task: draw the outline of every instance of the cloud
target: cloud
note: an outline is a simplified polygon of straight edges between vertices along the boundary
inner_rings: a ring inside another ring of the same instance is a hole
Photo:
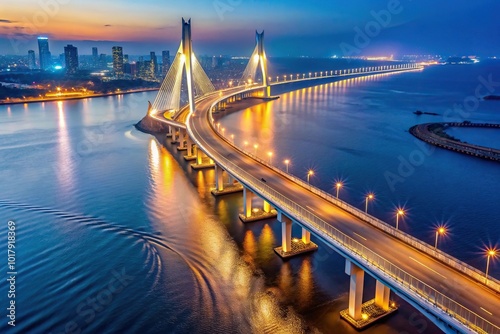
[[[111,27],[113,25],[107,24],[103,26],[107,27]]]
[[[14,23],[17,21],[13,21],[6,19],[0,19],[0,23]]]

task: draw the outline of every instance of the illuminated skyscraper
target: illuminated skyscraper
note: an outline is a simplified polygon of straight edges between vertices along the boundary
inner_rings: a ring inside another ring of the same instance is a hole
[[[170,52],[168,51],[162,51],[162,74],[165,75],[170,67]]]
[[[158,66],[157,62],[157,58],[155,54],[155,52],[150,52],[150,66],[151,68],[150,72],[151,72],[153,77],[155,77],[157,72]]]
[[[123,77],[124,72],[123,67],[123,48],[119,46],[114,46],[113,48],[112,46],[113,64],[113,69],[116,77],[120,78]]]
[[[78,57],[78,52],[77,48],[72,45],[67,45],[64,49],[65,62],[66,68],[66,73],[72,75],[70,74],[75,74],[78,70],[78,64],[79,66]]]
[[[38,37],[39,56],[40,64],[40,69],[43,70],[49,70],[52,64],[51,63],[51,54],[49,49],[48,38],[46,37]]]
[[[29,50],[28,53],[28,68],[32,70],[36,68],[36,67],[35,50]]]

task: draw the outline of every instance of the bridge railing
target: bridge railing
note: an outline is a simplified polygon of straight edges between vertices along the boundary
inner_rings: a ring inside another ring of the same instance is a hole
[[[443,312],[469,327],[480,333],[500,333],[500,328],[435,289],[397,266],[329,224],[301,205],[291,200],[285,195],[281,194],[247,172],[211,148],[201,144],[194,135],[194,141],[225,170],[229,171],[235,177],[285,212],[293,219],[300,221],[311,229],[342,249],[346,250],[359,261],[369,267],[374,267],[383,272],[387,278],[415,294],[430,306],[440,308]]]

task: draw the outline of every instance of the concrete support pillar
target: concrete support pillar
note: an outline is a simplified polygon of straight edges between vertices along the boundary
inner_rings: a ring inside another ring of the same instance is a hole
[[[270,203],[265,200],[264,199],[263,211],[267,213],[269,213],[271,211],[271,207]]]
[[[359,267],[350,261],[346,259],[346,263],[345,270],[346,274],[350,275],[349,305],[349,316],[356,320],[360,320],[362,317],[362,312],[361,308],[362,304],[363,289],[364,279],[364,270]]]
[[[375,304],[380,307],[385,311],[389,310],[390,292],[390,288],[386,286],[381,282],[377,280],[376,283],[375,300]]]
[[[243,189],[244,215],[247,218],[251,217],[252,211],[252,197],[253,193],[247,188],[246,187]]]
[[[193,156],[193,143],[191,139],[188,134],[187,139],[187,156]]]
[[[229,182],[228,180],[229,184],[233,185],[232,184],[234,183],[234,179],[232,175],[228,173]]]
[[[215,167],[215,171],[216,187],[217,191],[223,191],[224,187],[223,180],[223,169],[219,166],[216,163]]]
[[[278,221],[280,221],[282,226],[282,248],[283,252],[290,252],[291,250],[292,228],[292,221],[283,216],[282,212],[278,212]]]
[[[203,162],[203,152],[199,149],[197,149],[197,156],[196,154],[197,159],[197,161],[196,159],[198,165],[201,165]]]
[[[186,147],[187,131],[184,129],[180,129],[180,143],[179,147],[183,148],[187,148]]]
[[[308,231],[304,228],[302,228],[302,240],[304,244],[308,245],[310,242],[310,232]]]
[[[172,130],[172,143],[176,143],[178,140],[177,130],[178,129],[174,128]]]

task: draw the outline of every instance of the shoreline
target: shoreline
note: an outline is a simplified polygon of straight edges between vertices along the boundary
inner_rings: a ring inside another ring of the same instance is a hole
[[[32,99],[23,101],[0,101],[0,105],[5,105],[26,104],[35,103],[60,101],[73,100],[77,100],[91,98],[103,97],[121,95],[137,93],[149,91],[158,91],[160,88],[143,88],[139,89],[133,90],[108,93],[102,93],[85,95],[79,96],[65,97],[43,98]]]

